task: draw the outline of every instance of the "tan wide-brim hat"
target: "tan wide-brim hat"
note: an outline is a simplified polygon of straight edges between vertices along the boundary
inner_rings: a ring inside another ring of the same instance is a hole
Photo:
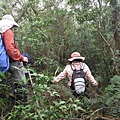
[[[71,54],[71,58],[68,59],[69,62],[72,62],[74,60],[79,59],[84,61],[85,59],[85,57],[82,57],[79,52],[74,52]]]
[[[14,26],[15,27],[19,27],[19,25],[15,22],[13,17],[9,14],[5,14],[7,15],[4,15],[0,21],[0,33],[2,33],[11,28]]]

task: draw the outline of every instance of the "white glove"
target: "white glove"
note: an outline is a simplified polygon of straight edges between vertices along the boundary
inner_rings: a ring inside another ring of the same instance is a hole
[[[23,61],[26,62],[28,62],[28,58],[26,57],[24,57]]]
[[[96,81],[91,84],[94,86],[98,86],[98,82]]]
[[[56,83],[58,81],[52,80],[52,83]]]

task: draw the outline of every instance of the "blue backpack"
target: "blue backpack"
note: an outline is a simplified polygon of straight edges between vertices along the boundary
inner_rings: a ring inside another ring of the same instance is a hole
[[[9,57],[6,51],[2,38],[1,33],[0,35],[0,71],[4,73],[9,69]]]

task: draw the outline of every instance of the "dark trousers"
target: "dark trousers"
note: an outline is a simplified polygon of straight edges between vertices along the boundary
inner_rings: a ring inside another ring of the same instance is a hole
[[[25,73],[24,75],[25,68],[24,70],[23,62],[19,61],[13,61],[15,62],[11,62],[10,65],[9,72],[11,73],[11,77],[10,78],[12,83],[13,83],[16,82],[14,83],[24,82],[25,78]]]
[[[25,73],[25,69],[23,65],[23,62],[19,61],[14,61],[10,63],[10,66],[9,71],[11,74],[9,81],[9,86],[10,84],[11,88],[10,92],[15,93],[15,90],[18,91],[16,93],[23,93],[22,90],[23,86],[25,89],[26,85],[26,80]]]

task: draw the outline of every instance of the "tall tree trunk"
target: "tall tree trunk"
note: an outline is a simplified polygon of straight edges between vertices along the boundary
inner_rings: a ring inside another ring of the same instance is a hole
[[[116,47],[119,51],[120,49],[120,5],[119,0],[111,0],[111,6],[115,9],[112,11],[113,21],[112,21],[114,28],[114,38],[116,43]]]

